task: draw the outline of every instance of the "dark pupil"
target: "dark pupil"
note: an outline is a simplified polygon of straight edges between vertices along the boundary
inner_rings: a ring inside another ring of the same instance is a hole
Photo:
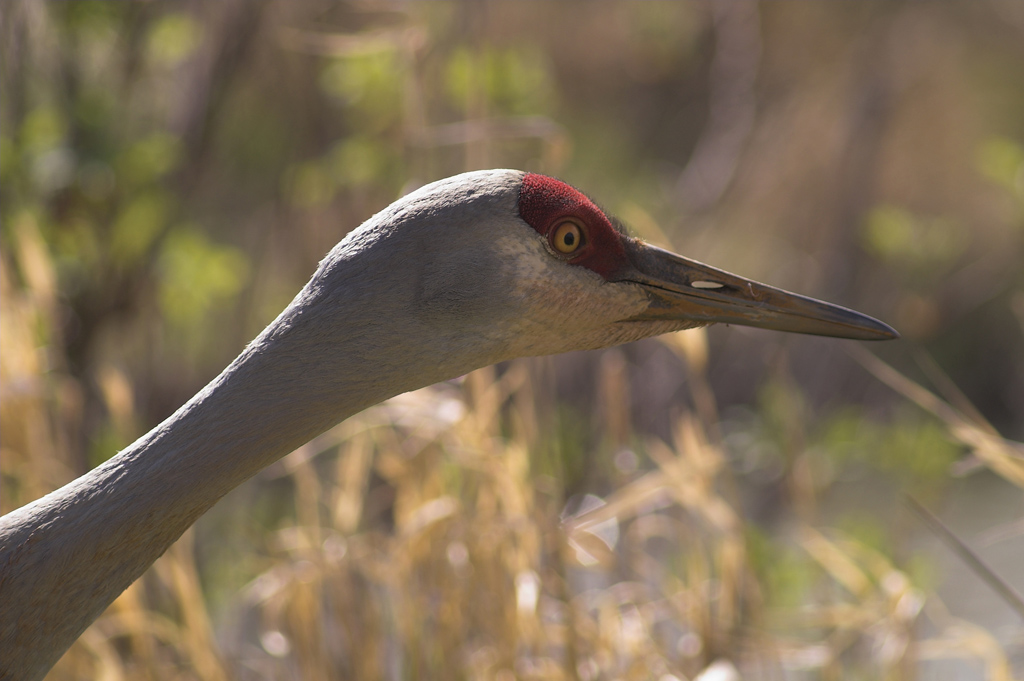
[[[572,246],[575,242],[575,235],[571,231],[565,233],[563,237],[563,241],[566,246]]]

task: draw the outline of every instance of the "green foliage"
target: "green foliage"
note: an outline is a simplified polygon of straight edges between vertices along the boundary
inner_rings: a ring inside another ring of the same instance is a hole
[[[452,105],[459,109],[466,109],[469,105],[470,93],[481,96],[497,113],[512,115],[538,113],[551,108],[555,90],[551,80],[550,69],[544,59],[543,52],[526,46],[518,46],[514,48],[498,49],[489,47],[473,50],[463,47],[453,50],[446,61],[445,88]]]
[[[110,255],[112,263],[124,267],[135,265],[148,253],[169,219],[173,198],[166,192],[155,188],[137,194],[122,208],[114,222],[110,243]]]
[[[1004,137],[992,137],[980,144],[977,151],[975,162],[977,168],[984,176],[1015,194],[1019,198],[1024,200],[1024,148],[1014,140]]]
[[[211,311],[233,298],[246,283],[249,275],[249,264],[245,255],[238,249],[212,243],[203,231],[193,225],[181,225],[170,231],[159,258],[160,284],[159,298],[162,312],[173,326],[183,332],[201,325]]]
[[[203,34],[202,26],[189,15],[184,13],[168,13],[159,18],[150,28],[147,36],[146,49],[148,58],[154,65],[162,67],[173,67],[185,60],[201,45]]]
[[[401,161],[391,145],[385,142],[381,137],[368,135],[355,135],[339,140],[323,158],[307,160],[289,167],[283,177],[284,189],[291,203],[300,208],[313,208],[329,204],[339,191],[366,189],[397,184],[400,180]]]
[[[79,293],[100,264],[106,262],[106,249],[101,240],[101,234],[95,222],[86,216],[80,216],[61,225],[44,222],[41,226],[47,237],[56,265],[58,274],[62,284],[69,293]]]
[[[335,182],[329,168],[322,161],[314,159],[290,166],[283,176],[284,189],[290,201],[294,206],[302,208],[311,208],[327,204],[333,197],[335,189]]]
[[[905,483],[939,484],[948,477],[950,465],[961,455],[962,448],[952,440],[941,423],[912,410],[899,410],[890,423],[879,424],[866,417],[862,410],[855,407],[847,407],[827,418],[816,440],[817,446],[838,463],[856,463],[869,465],[876,470],[894,475]]]
[[[118,156],[116,163],[119,179],[130,187],[137,187],[158,181],[175,168],[180,160],[180,141],[175,137],[164,132],[155,132],[131,144]]]
[[[111,120],[116,116],[118,109],[117,102],[110,92],[99,88],[91,88],[83,92],[74,107],[74,118],[76,123],[93,135],[94,139],[87,138],[82,140],[83,144],[92,147],[86,151],[105,154],[115,142],[111,138],[118,132],[111,129]],[[97,148],[102,141],[103,147]]]
[[[100,0],[84,0],[80,2],[68,3],[61,7],[58,16],[67,28],[77,33],[101,32],[105,29],[117,26],[119,21],[123,19],[125,13],[123,4],[107,2]]]
[[[113,456],[130,443],[125,441],[118,435],[117,430],[110,422],[103,424],[99,430],[95,433],[89,444],[88,459],[90,467],[98,466]]]
[[[948,478],[950,466],[961,456],[962,447],[951,439],[943,423],[912,408],[898,409],[885,422],[879,422],[858,406],[846,405],[829,414],[816,414],[798,387],[789,381],[771,380],[764,384],[759,393],[757,410],[745,427],[741,456],[763,459],[765,454],[777,457],[779,452],[810,451],[815,456],[825,456],[837,466],[866,466],[877,472],[893,477],[902,484],[939,486]],[[771,465],[770,461],[760,460],[756,465],[760,467]]]
[[[690,61],[694,51],[698,48],[701,35],[701,22],[698,16],[696,6],[683,3],[653,3],[639,3],[626,17],[631,26],[631,33],[634,38],[634,49],[638,52],[642,62],[644,72],[638,75],[643,78],[652,80],[669,73]]]
[[[0,182],[6,183],[17,170],[17,165],[18,160],[14,145],[10,138],[4,135],[0,135]]]
[[[396,171],[400,160],[395,154],[391,146],[383,142],[380,138],[369,135],[352,135],[336,143],[329,154],[330,174],[341,188],[364,188],[373,186],[386,185],[397,175]]]
[[[807,602],[809,593],[822,576],[822,571],[807,555],[789,544],[781,542],[755,526],[749,524],[746,529],[746,548],[751,567],[758,576],[758,580],[762,587],[766,605],[771,608],[783,609],[796,607]]]
[[[587,419],[579,412],[569,405],[560,404],[555,415],[552,437],[531,452],[531,468],[537,476],[548,476],[558,482],[558,488],[562,489],[571,488],[579,483],[584,476],[588,466],[587,440],[588,436]]]
[[[795,434],[802,431],[804,423],[810,415],[806,399],[801,390],[795,384],[788,380],[775,378],[767,381],[760,387],[758,394],[758,411],[770,437],[777,442],[784,443],[792,439]]]
[[[20,140],[21,148],[28,154],[38,154],[50,150],[63,142],[68,128],[66,118],[61,111],[54,107],[48,106],[41,106],[32,110],[25,118],[20,130]]]
[[[963,255],[970,243],[970,235],[963,225],[946,216],[923,218],[901,207],[885,204],[873,209],[866,220],[863,231],[864,243],[870,252],[882,259],[909,269],[913,273],[927,276],[931,279],[950,268]]]
[[[893,540],[891,524],[864,509],[855,509],[842,515],[836,523],[836,528],[846,536],[859,544],[870,548],[884,555],[893,555]]]
[[[322,71],[319,83],[324,92],[333,97],[344,107],[344,115],[356,129],[368,134],[381,133],[399,122],[403,113],[401,70],[397,53],[390,49],[352,55],[334,60]]]
[[[934,591],[941,581],[941,571],[934,557],[922,552],[915,552],[905,559],[902,566],[904,570],[916,586],[921,589],[930,592]]]
[[[270,105],[264,101],[259,100],[256,92],[244,91],[234,95],[230,125],[226,125],[214,141],[218,161],[236,179],[235,184],[238,191],[259,193],[278,184],[282,171],[292,157],[296,134],[290,123],[287,102],[274,102]]]

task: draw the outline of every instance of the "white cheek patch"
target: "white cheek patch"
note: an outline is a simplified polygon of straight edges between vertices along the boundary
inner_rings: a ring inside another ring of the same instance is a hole
[[[493,246],[500,260],[510,264],[514,269],[514,275],[511,279],[512,285],[519,289],[531,288],[535,281],[545,276],[554,263],[547,261],[550,257],[543,245],[542,238],[533,239],[533,235],[529,235],[525,241],[518,234],[500,235]]]
[[[690,283],[691,288],[703,289],[716,289],[723,288],[725,285],[717,282],[707,281],[695,281]]]
[[[502,278],[508,283],[509,311],[515,310],[507,321],[508,329],[505,335],[510,341],[508,348],[525,355],[548,354],[586,348],[601,347],[616,342],[617,323],[643,311],[649,303],[648,299],[635,285],[607,283],[596,273],[584,267],[570,265],[550,253],[545,240],[524,224],[522,230],[512,229],[496,238],[493,245],[503,266],[508,268]]]

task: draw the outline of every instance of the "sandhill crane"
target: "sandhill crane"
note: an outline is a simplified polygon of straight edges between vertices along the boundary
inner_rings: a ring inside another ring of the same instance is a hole
[[[0,678],[38,680],[96,617],[218,499],[261,469],[347,417],[389,397],[507,359],[603,347],[718,321],[788,331],[868,340],[897,338],[889,326],[856,312],[753,282],[646,244],[623,233],[585,195],[554,178],[511,170],[470,172],[427,185],[379,212],[335,246],[291,304],[219,375],[174,414],[109,461],[53,493],[0,518]]]

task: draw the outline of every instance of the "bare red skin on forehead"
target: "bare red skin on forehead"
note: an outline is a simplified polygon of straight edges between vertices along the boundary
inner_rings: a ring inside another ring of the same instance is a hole
[[[630,265],[622,241],[625,237],[615,229],[606,215],[586,196],[574,188],[556,179],[529,172],[523,179],[519,199],[519,213],[523,220],[550,241],[554,228],[567,218],[574,218],[582,225],[585,233],[583,246],[567,260],[571,264],[585,266],[608,280]]]

